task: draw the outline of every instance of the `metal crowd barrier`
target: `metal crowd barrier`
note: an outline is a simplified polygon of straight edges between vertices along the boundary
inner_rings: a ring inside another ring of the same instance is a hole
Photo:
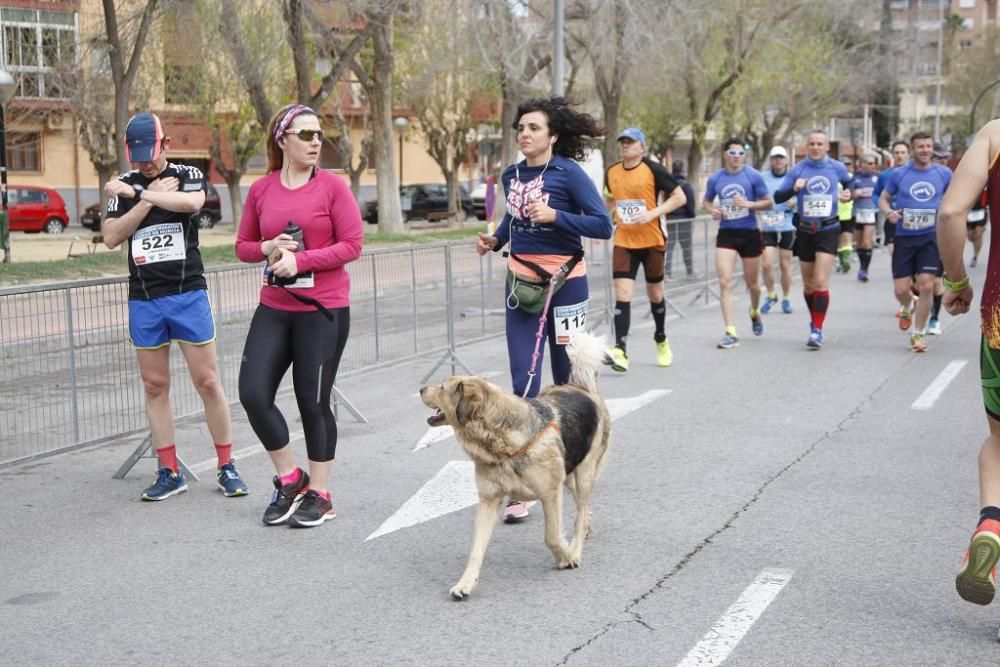
[[[147,431],[143,392],[134,351],[127,339],[127,278],[112,278],[0,289],[0,467],[67,450]],[[504,293],[505,260],[496,252],[480,258],[472,240],[366,251],[349,268],[352,286],[351,333],[340,367],[340,377],[398,362],[425,356],[430,376],[442,368],[461,369],[460,347],[504,334]],[[231,265],[206,270],[209,295],[216,318],[220,375],[229,399],[238,406],[237,381],[244,340],[258,300],[260,265]],[[691,220],[691,254],[693,278],[688,280],[680,246],[673,254],[674,280],[667,280],[666,293],[672,309],[682,317],[687,306],[713,298],[715,223],[705,217]],[[585,247],[591,294],[591,327],[612,324],[611,242],[587,239]],[[171,353],[171,399],[177,419],[194,419],[202,414],[201,402],[188,376],[181,353]],[[646,299],[640,274],[634,300]],[[289,378],[281,391],[291,390]]]

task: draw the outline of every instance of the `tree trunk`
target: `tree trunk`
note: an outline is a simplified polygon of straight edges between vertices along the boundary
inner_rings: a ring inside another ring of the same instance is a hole
[[[377,17],[383,22],[373,33],[374,48],[372,81],[368,92],[372,113],[373,148],[377,178],[378,216],[379,232],[402,232],[404,229],[395,161],[393,157],[392,78],[394,68],[392,16],[390,12]]]
[[[606,167],[614,163],[618,157],[617,144],[620,104],[620,98],[617,96],[612,96],[607,99],[602,101],[602,107],[604,115],[604,122],[605,134],[602,151]]]
[[[701,165],[703,158],[704,144],[707,131],[707,127],[697,124],[692,129],[691,140],[688,153],[688,179],[692,187],[696,194],[696,198],[701,185],[700,177],[701,175]]]
[[[515,161],[517,156],[516,135],[513,125],[517,121],[516,114],[519,102],[517,91],[515,86],[508,84],[501,89],[503,96],[501,114],[501,169],[504,169]],[[496,179],[499,183],[499,173]]]
[[[227,176],[225,178],[229,193],[234,225],[237,230],[242,216],[243,199],[240,184],[241,176]]]

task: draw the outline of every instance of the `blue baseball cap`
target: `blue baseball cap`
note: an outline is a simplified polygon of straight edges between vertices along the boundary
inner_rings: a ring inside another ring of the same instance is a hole
[[[125,141],[128,160],[133,163],[152,162],[158,158],[164,137],[164,133],[159,118],[154,114],[147,112],[143,112],[132,117],[127,124],[125,132]]]
[[[625,138],[631,139],[645,145],[646,143],[646,138],[644,132],[638,128],[630,127],[632,128],[627,128],[620,133],[617,139],[619,141]]]

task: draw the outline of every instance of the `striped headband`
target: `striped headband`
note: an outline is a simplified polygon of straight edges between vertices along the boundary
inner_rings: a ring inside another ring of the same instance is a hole
[[[300,104],[290,105],[279,123],[276,124],[274,134],[275,142],[284,134],[288,127],[295,118],[304,113],[312,115],[316,115],[314,110],[305,105]]]

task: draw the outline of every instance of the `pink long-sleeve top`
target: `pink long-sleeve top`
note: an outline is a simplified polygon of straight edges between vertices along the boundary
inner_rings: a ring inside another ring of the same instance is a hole
[[[313,271],[315,287],[295,290],[298,294],[314,299],[328,308],[346,307],[350,302],[350,281],[346,265],[360,256],[362,249],[363,227],[358,205],[349,187],[343,179],[323,170],[318,170],[315,177],[298,189],[290,190],[281,183],[280,172],[273,172],[255,182],[250,188],[243,210],[236,241],[236,255],[243,262],[256,263],[266,259],[261,250],[261,241],[272,239],[282,233],[290,221],[302,229],[305,249],[295,252],[299,273]],[[285,288],[264,284],[260,294],[260,304],[279,310],[288,311],[311,311],[315,308],[296,299]]]

